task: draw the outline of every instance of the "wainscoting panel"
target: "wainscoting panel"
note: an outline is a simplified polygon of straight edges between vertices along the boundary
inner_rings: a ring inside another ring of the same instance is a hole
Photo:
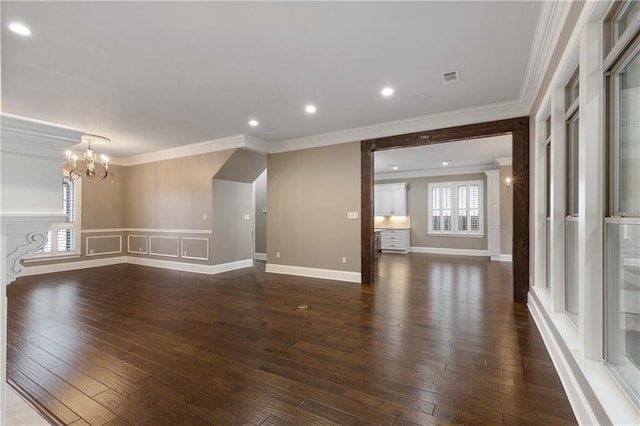
[[[181,245],[181,257],[185,259],[205,260],[209,260],[209,238],[185,237],[180,237]]]
[[[144,254],[148,254],[148,237],[145,235],[128,235],[127,240],[128,253]]]
[[[87,257],[93,256],[115,254],[122,253],[122,235],[105,235],[103,236],[88,236],[85,240],[85,248]]]
[[[149,236],[149,254],[152,255],[170,257],[179,257],[179,238],[176,236]]]

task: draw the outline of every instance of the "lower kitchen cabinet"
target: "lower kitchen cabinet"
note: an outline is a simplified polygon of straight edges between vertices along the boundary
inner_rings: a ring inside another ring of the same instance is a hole
[[[381,247],[382,251],[408,253],[410,246],[410,229],[387,229],[381,231],[380,237],[381,239]]]

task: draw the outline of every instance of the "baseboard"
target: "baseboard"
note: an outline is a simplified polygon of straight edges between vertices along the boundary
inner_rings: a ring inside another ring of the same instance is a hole
[[[512,255],[502,254],[498,254],[500,255],[492,255],[491,258],[492,262],[493,261],[512,262]]]
[[[571,352],[571,350],[563,340],[537,295],[530,291],[528,295],[528,307],[545,344],[568,398],[579,425],[612,424],[610,420]]]
[[[127,263],[127,256],[118,256],[116,257],[112,257],[97,259],[85,260],[73,262],[68,262],[44,265],[30,266],[26,266],[18,276],[27,276],[44,274],[97,267],[106,266],[124,263]]]
[[[273,273],[291,275],[325,279],[361,283],[361,273],[355,272],[321,269],[295,266],[266,263],[266,272]]]
[[[267,254],[265,253],[254,253],[254,259],[257,260],[262,260],[266,261],[267,259]]]
[[[415,253],[438,254],[454,255],[467,256],[490,256],[487,250],[460,249],[447,248],[425,247],[411,247],[409,252]]]
[[[180,262],[156,259],[129,256],[126,262],[133,264],[181,271],[206,274],[215,274],[253,266],[253,259],[249,259],[221,264],[215,265],[206,265]]]
[[[253,259],[249,259],[216,265],[206,265],[146,258],[131,256],[120,256],[113,257],[72,262],[67,262],[47,265],[29,266],[25,267],[19,276],[26,276],[68,271],[75,270],[126,263],[189,272],[208,274],[215,274],[253,266]]]

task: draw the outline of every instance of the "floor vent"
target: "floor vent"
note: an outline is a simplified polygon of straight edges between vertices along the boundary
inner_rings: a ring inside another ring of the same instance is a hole
[[[457,70],[453,71],[443,73],[443,83],[446,84],[456,83],[459,82],[459,74]]]

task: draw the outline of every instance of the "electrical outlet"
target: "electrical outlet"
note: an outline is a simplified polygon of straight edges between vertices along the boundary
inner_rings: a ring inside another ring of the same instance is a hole
[[[183,252],[183,256],[187,256],[187,252],[185,249]]]
[[[89,252],[89,254],[94,254],[94,249],[90,249]]]
[[[204,221],[205,219],[206,221],[207,217],[206,212],[205,214],[204,212],[202,216]]]
[[[277,252],[276,255],[277,258],[280,258],[280,252]]]
[[[139,246],[138,249],[139,252],[142,252],[141,246]]]
[[[345,264],[346,264],[347,260],[347,259],[346,257],[342,257],[342,263]]]

